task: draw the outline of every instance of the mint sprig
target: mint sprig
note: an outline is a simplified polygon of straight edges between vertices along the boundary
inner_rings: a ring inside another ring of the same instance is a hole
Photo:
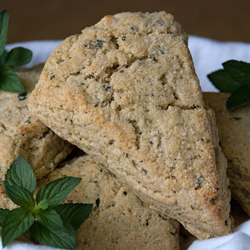
[[[21,93],[25,91],[25,90],[20,80],[16,74],[15,71],[19,66],[23,66],[30,62],[32,56],[32,52],[28,49],[22,47],[18,47],[14,48],[9,52],[5,50],[7,39],[9,16],[8,12],[5,10],[0,11],[0,89],[5,91]]]
[[[250,102],[250,63],[234,60],[229,60],[222,64],[224,69],[220,69],[207,75],[209,79],[212,83],[219,91],[227,93],[231,93],[231,94],[227,101],[227,109],[233,109],[242,106]]]
[[[65,204],[60,204],[76,185],[80,184],[81,178],[71,177],[64,177],[43,185],[38,192],[35,200],[34,193],[36,186],[36,179],[33,170],[24,157],[20,156],[10,167],[6,173],[4,182],[5,192],[13,202],[21,207],[11,210],[0,208],[0,226],[2,226],[2,244],[4,248],[16,238],[22,234],[34,242],[48,245],[53,247],[66,249],[74,249],[76,243],[75,232],[89,215],[93,206],[92,204],[75,204],[71,203]]]

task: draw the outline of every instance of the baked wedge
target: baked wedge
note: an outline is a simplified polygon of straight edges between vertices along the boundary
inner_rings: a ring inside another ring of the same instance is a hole
[[[123,13],[112,16],[107,16],[94,26],[84,29],[81,34],[69,37],[56,48],[47,61],[38,83],[30,98],[30,110],[33,116],[40,120],[61,137],[76,145],[88,154],[99,159],[124,185],[129,187],[140,199],[159,211],[179,221],[193,234],[201,239],[228,234],[231,228],[229,213],[230,194],[226,172],[227,165],[226,160],[219,147],[213,115],[204,108],[201,90],[188,47],[187,35],[170,14],[161,12],[157,13]]]

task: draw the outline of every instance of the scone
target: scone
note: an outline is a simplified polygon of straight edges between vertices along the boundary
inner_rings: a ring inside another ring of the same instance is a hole
[[[76,232],[76,238],[77,240],[76,249],[91,249],[95,250],[102,249],[117,249],[122,250],[135,249],[139,250],[154,249],[162,249],[175,250],[179,249],[179,223],[167,217],[162,216],[159,212],[151,210],[126,187],[122,185],[116,180],[115,176],[100,164],[96,163],[94,159],[89,156],[85,155],[68,164],[61,168],[56,169],[39,182],[39,186],[50,181],[67,176],[81,177],[82,179],[79,185],[69,194],[64,202],[82,203],[93,204],[93,208],[89,217]]]
[[[204,93],[204,99],[205,103],[215,111],[217,124],[219,132],[219,136],[220,144],[225,155],[228,160],[228,168],[227,172],[230,179],[230,188],[233,196],[240,204],[250,217],[250,153],[250,114],[249,112],[250,108],[249,104],[238,108],[231,111],[226,108],[226,102],[230,94],[222,93]]]
[[[55,49],[47,61],[38,83],[30,98],[30,110],[33,116],[40,120],[61,137],[76,145],[88,154],[99,158],[100,161],[141,199],[152,207],[178,220],[191,232],[201,239],[228,234],[230,230],[229,208],[230,193],[226,176],[226,160],[219,147],[216,132],[212,127],[213,122],[210,118],[210,114],[204,109],[201,89],[194,68],[191,56],[187,44],[187,35],[169,13],[161,12],[157,13],[123,13],[112,16],[107,16],[94,26],[84,29],[81,34],[69,37]]]
[[[43,65],[39,65],[31,69],[24,69],[21,71],[17,72],[17,74],[25,88],[27,94],[20,94],[3,91],[0,91],[0,181],[3,181],[6,171],[19,155],[21,155],[26,158],[31,165],[38,179],[44,176],[49,172],[72,151],[73,146],[59,137],[47,127],[35,119],[29,114],[28,105],[29,97],[30,93],[34,88],[39,78]]]

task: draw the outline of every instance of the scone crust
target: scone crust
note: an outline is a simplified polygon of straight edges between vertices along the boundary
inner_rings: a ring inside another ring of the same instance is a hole
[[[69,154],[73,148],[71,144],[60,138],[51,130],[43,124],[32,117],[29,112],[28,107],[29,97],[31,92],[34,88],[39,79],[43,64],[41,64],[29,69],[23,69],[17,72],[18,76],[25,88],[26,93],[22,94],[12,93],[4,91],[0,91],[0,179],[3,180],[6,172],[10,165],[14,162],[18,155],[23,155],[31,165],[35,173],[37,178],[41,178],[49,172],[54,169],[55,166]]]
[[[157,13],[123,13],[112,16],[107,16],[94,26],[84,29],[80,35],[71,36],[56,48],[47,61],[39,82],[30,99],[30,109],[33,115],[44,123],[63,138],[76,145],[87,153],[96,157],[114,173],[120,180],[131,188],[141,199],[157,209],[180,221],[200,239],[227,234],[230,230],[229,207],[230,194],[227,187],[228,183],[225,176],[226,162],[220,155],[218,143],[209,112],[204,109],[201,89],[194,68],[191,56],[187,46],[187,36],[171,15],[164,12]],[[223,172],[221,177],[219,171]]]

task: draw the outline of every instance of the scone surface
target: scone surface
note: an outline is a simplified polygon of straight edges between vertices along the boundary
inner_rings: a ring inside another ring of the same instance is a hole
[[[217,124],[219,133],[220,144],[225,155],[228,160],[228,166],[227,173],[230,179],[230,188],[233,196],[240,204],[250,217],[250,185],[249,181],[250,177],[250,154],[249,156],[250,148],[250,105],[246,105],[235,109],[236,110],[227,110],[226,103],[230,94],[222,93],[204,93],[204,99],[205,103],[209,106],[215,111]]]
[[[51,130],[43,124],[32,117],[29,112],[28,105],[30,94],[38,80],[43,67],[43,65],[38,65],[30,69],[22,69],[16,73],[24,86],[26,93],[22,94],[0,91],[0,181],[3,181],[6,171],[19,155],[22,155],[31,165],[35,173],[37,178],[41,178],[49,172],[62,160],[70,153],[73,148],[71,144],[61,139]]]
[[[141,250],[148,249],[158,249],[179,250],[179,223],[167,217],[162,216],[159,212],[151,210],[135,195],[126,187],[117,181],[116,177],[101,164],[95,162],[95,158],[86,155],[76,159],[71,163],[67,164],[61,168],[56,169],[45,178],[40,181],[39,185],[67,176],[73,176],[82,178],[80,183],[66,198],[64,202],[82,203],[93,204],[93,208],[89,217],[76,232],[76,238],[77,242],[76,249],[91,249],[95,250],[102,249],[122,249],[120,250],[135,249]]]
[[[203,107],[202,94],[187,44],[187,36],[170,14],[160,13],[125,13],[104,17],[98,24],[83,30],[81,35],[71,36],[56,48],[47,61],[39,82],[29,101],[31,113],[63,138],[76,145],[90,155],[97,157],[105,165],[124,183],[130,187],[141,199],[159,210],[180,221],[190,231],[201,239],[217,235],[227,234],[230,230],[229,207],[230,194],[227,187],[228,183],[226,179],[226,162],[219,149],[218,141],[213,130],[209,113]]]

